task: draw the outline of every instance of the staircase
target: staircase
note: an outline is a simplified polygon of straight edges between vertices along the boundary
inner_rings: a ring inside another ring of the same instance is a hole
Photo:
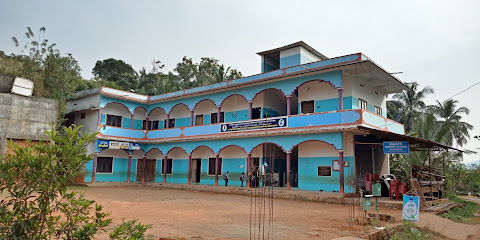
[[[411,191],[413,194],[414,195],[419,196],[420,200],[420,210],[424,210],[431,206],[429,204],[428,202],[427,202],[421,187],[420,184],[417,179],[413,178],[410,179],[411,187],[412,187]]]

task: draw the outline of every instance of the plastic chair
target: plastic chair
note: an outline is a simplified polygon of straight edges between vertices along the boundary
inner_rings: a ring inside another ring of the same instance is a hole
[[[378,174],[373,174],[373,182],[379,182],[380,180],[380,175]]]
[[[389,183],[390,187],[389,192],[389,198],[392,199],[393,199],[393,194],[398,200],[398,181],[395,179],[391,179]]]
[[[408,186],[406,182],[401,182],[399,186],[398,187],[398,199],[396,195],[396,197],[397,201],[401,195],[402,196],[406,193],[407,193],[409,189],[408,190]]]
[[[372,179],[372,175],[368,173],[366,173],[365,176],[365,189],[366,193],[369,193],[369,195],[372,191],[372,183],[373,183]]]

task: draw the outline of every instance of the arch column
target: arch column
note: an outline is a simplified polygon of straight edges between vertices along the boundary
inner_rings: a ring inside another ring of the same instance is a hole
[[[287,106],[285,107],[287,107],[286,111],[287,115],[286,113],[287,116],[291,115],[291,95],[287,95],[286,98],[287,102]]]
[[[145,181],[145,174],[146,160],[146,156],[144,155],[142,159],[142,185]]]
[[[168,156],[166,155],[164,155],[163,168],[163,183],[166,183],[166,174],[167,162]]]
[[[251,182],[251,177],[250,173],[253,174],[250,170],[251,166],[250,167],[251,163],[251,154],[249,151],[247,154],[246,174],[247,178],[246,184],[247,182],[247,188],[250,188]]]
[[[218,175],[219,171],[218,167],[219,159],[219,154],[216,154],[215,165],[215,186],[218,186]]]
[[[252,120],[253,114],[253,101],[249,101],[248,104],[249,102],[249,120]]]
[[[101,118],[102,108],[99,108],[97,114],[97,127],[99,131],[99,126],[101,122]]]
[[[130,129],[133,129],[134,121],[134,114],[131,114],[131,119],[130,124],[131,122]]]
[[[291,153],[292,152],[288,151],[286,153],[286,172],[287,190],[290,190],[291,188],[291,178],[290,180],[291,174]]]
[[[188,172],[187,176],[188,180],[187,179],[187,184],[190,185],[191,181],[192,174],[191,169],[192,171],[192,156],[190,153],[188,156]],[[193,114],[193,111],[192,112]]]
[[[127,179],[127,182],[130,182],[131,166],[132,156],[132,154],[129,154],[128,163]]]
[[[170,114],[166,114],[166,118],[167,116],[166,121],[166,128],[170,128],[170,120],[169,122],[170,118]]]
[[[190,126],[193,126],[194,124],[194,110],[190,110],[191,112]]]
[[[220,123],[221,119],[221,106],[217,106],[217,123]]]
[[[92,172],[92,183],[95,182],[95,176],[97,164],[98,153],[94,153],[93,167]]]
[[[338,90],[338,94],[339,104],[338,110],[343,110],[343,88],[339,88]]]
[[[149,127],[150,129],[149,124],[149,119],[147,115],[145,122],[146,126],[145,127],[146,130],[150,130]]]
[[[344,152],[343,150],[339,150],[339,156],[340,178],[340,193],[344,193],[344,169],[343,165],[344,159]]]

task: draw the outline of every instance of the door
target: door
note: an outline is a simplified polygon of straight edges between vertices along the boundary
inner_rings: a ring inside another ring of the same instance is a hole
[[[153,182],[155,180],[156,164],[156,160],[154,159],[146,159],[145,168],[145,181],[149,182]],[[138,159],[137,164],[137,168],[136,181],[142,181],[143,165],[143,159]]]
[[[192,168],[191,181],[197,183],[201,182],[200,181],[201,165],[201,159],[192,159]]]
[[[306,114],[307,113],[314,113],[314,101],[303,101],[301,104],[301,109],[302,113]]]
[[[261,114],[261,109],[260,107],[258,108],[252,108],[252,119],[259,119]]]

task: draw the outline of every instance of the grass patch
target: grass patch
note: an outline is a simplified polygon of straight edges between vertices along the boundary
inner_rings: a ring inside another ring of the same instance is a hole
[[[470,201],[464,200],[456,196],[451,196],[453,197],[449,197],[450,200],[457,203],[462,204],[466,204],[462,207],[460,207],[453,209],[450,211],[441,215],[442,217],[446,218],[455,222],[470,224],[479,224],[480,222],[480,205],[476,203]]]
[[[443,239],[445,238],[441,235],[427,228],[419,228],[412,222],[408,221],[404,221],[400,227],[391,235],[389,239],[392,240],[402,240],[406,239],[413,240],[422,240],[439,239]]]

